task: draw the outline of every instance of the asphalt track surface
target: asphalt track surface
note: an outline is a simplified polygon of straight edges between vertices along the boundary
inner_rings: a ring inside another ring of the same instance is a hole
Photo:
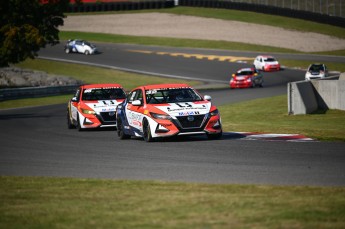
[[[117,179],[180,181],[185,182],[239,184],[309,185],[314,186],[345,186],[345,143],[333,142],[298,142],[255,140],[249,140],[240,134],[228,133],[220,140],[209,141],[203,136],[167,140],[148,143],[139,138],[127,140],[119,140],[114,129],[108,129],[84,131],[68,130],[66,122],[66,104],[47,106],[4,110],[0,111],[1,132],[0,175],[72,177]],[[102,49],[102,54],[91,56],[77,55],[65,55],[58,46],[44,50],[40,53],[41,57],[60,59],[69,58],[74,61],[90,62],[91,63],[173,76],[174,75],[203,80],[209,83],[226,83],[229,73],[240,66],[246,66],[246,64],[227,61],[211,60],[209,56],[205,58],[166,54],[157,54],[155,51],[173,53],[189,53],[207,55],[246,57],[254,54],[244,53],[237,54],[223,51],[194,49],[175,49],[150,46],[108,45]],[[286,69],[279,72],[265,74],[265,88],[236,90],[216,90],[204,91],[213,96],[213,101],[217,104],[222,104],[275,95],[286,94],[286,82],[303,79],[304,71]],[[155,53],[127,51],[141,49]]]

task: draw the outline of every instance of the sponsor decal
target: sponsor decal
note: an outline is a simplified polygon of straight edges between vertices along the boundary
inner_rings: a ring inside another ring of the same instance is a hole
[[[172,104],[169,105],[172,105],[166,108],[168,112],[175,112],[189,110],[206,110],[207,108],[208,107],[204,104],[200,105],[196,105],[192,103],[176,103]]]
[[[178,116],[185,116],[194,115],[198,115],[201,113],[198,111],[183,111],[185,112],[180,112],[179,111]]]

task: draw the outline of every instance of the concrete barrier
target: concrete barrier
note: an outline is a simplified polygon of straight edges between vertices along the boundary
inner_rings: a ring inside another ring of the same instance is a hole
[[[315,95],[318,102],[319,109],[327,110],[328,109],[334,109],[345,110],[345,80],[317,80],[311,82],[317,93]]]
[[[309,114],[314,112],[320,109],[325,110],[330,109],[334,109],[345,110],[345,79],[345,73],[342,73],[339,78],[337,77],[332,77],[322,80],[303,81],[293,82],[288,83],[288,114],[298,115],[299,114]]]
[[[299,82],[294,82],[288,83],[288,114],[298,115],[299,114],[307,114],[312,113],[318,109],[318,103],[315,94],[314,89],[310,81],[297,81]]]

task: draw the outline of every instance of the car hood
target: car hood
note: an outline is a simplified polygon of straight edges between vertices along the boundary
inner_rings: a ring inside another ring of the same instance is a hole
[[[210,111],[211,106],[211,102],[205,101],[201,102],[191,102],[171,103],[165,104],[163,105],[155,106],[155,108],[165,113],[175,117],[179,116],[200,115],[209,113]]]
[[[115,111],[117,106],[124,101],[123,100],[123,99],[119,100],[103,100],[93,101],[85,102],[84,100],[84,104],[86,105],[95,111],[96,113],[105,112]]]
[[[252,77],[254,75],[242,75],[240,76],[235,76],[235,79],[238,80],[245,80]]]

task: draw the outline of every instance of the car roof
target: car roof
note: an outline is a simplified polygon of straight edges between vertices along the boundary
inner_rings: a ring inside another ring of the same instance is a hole
[[[92,84],[82,85],[81,87],[85,89],[88,88],[105,88],[109,87],[116,88],[122,88],[122,85],[113,83],[107,83],[103,84]]]
[[[237,72],[248,71],[254,71],[254,68],[242,68],[238,70],[237,71]]]
[[[142,88],[146,90],[154,89],[158,89],[173,88],[190,88],[192,87],[187,84],[181,83],[176,83],[172,84],[161,84],[147,85],[139,87],[137,88]]]

